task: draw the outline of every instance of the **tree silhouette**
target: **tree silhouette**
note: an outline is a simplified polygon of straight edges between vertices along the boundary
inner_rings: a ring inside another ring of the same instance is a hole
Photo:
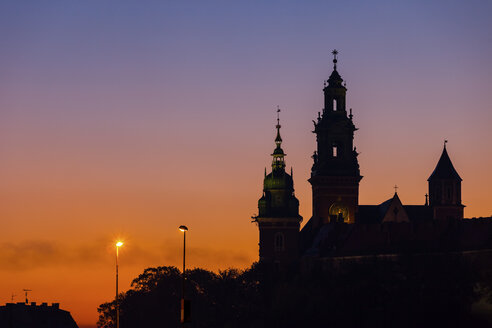
[[[306,326],[327,327],[432,327],[440,326],[455,327],[487,327],[486,323],[472,317],[470,313],[470,305],[480,296],[475,288],[479,278],[473,269],[458,256],[449,254],[444,256],[403,256],[397,261],[379,260],[375,258],[364,262],[322,263],[305,273],[295,269],[278,272],[268,266],[256,263],[244,271],[230,269],[216,273],[201,269],[187,270],[187,297],[192,301],[192,321],[187,327],[218,327],[302,327]],[[179,309],[181,274],[175,267],[148,268],[132,282],[131,289],[121,295],[121,328],[134,327],[179,327]],[[114,302],[101,304],[98,310],[100,314],[98,328],[113,328]]]

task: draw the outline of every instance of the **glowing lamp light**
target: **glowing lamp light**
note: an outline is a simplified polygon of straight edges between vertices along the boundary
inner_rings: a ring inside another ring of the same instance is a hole
[[[188,228],[186,226],[182,225],[179,227],[179,230],[183,232],[188,231]]]
[[[117,241],[115,245],[116,247],[116,294],[115,298],[116,304],[116,328],[118,328],[120,327],[119,322],[119,303],[118,284],[118,268],[119,246],[120,248],[123,244],[123,242],[121,241]]]

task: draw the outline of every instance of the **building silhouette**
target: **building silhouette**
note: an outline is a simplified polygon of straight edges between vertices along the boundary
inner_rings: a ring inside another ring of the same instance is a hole
[[[258,203],[259,215],[253,218],[258,223],[260,239],[259,243],[260,261],[282,266],[297,260],[318,259],[351,256],[432,252],[465,251],[478,251],[492,248],[492,220],[485,218],[474,220],[463,220],[464,206],[461,202],[461,179],[448,154],[445,141],[441,156],[436,166],[428,179],[428,193],[423,205],[403,205],[395,188],[394,196],[378,205],[359,205],[359,183],[362,178],[357,158],[358,154],[354,142],[354,133],[357,129],[354,124],[352,110],[346,111],[346,86],[337,70],[337,51],[333,50],[333,71],[324,86],[324,108],[313,122],[318,146],[312,157],[313,161],[309,182],[312,186],[312,218],[299,230],[301,219],[298,213],[298,202],[294,195],[293,180],[285,171],[284,153],[281,147],[280,125],[277,117],[277,129],[276,148],[273,154],[272,173],[265,174],[263,194]]]
[[[260,245],[259,254],[261,261],[270,262],[279,265],[280,263],[287,264],[297,260],[299,256],[299,231],[302,218],[299,214],[299,202],[294,194],[293,175],[292,168],[290,176],[285,170],[286,165],[284,160],[286,155],[281,147],[282,141],[280,130],[281,127],[278,115],[277,117],[277,134],[275,140],[276,147],[271,155],[273,158],[271,171],[268,175],[265,167],[265,173],[263,187],[263,194],[258,203],[259,214],[253,219],[258,223],[260,238],[259,247]],[[277,115],[280,110],[278,108]]]
[[[0,306],[0,327],[3,328],[79,328],[69,312],[59,308],[59,303],[52,303],[52,306],[45,303],[38,305],[34,301],[29,304],[21,302],[22,303],[8,303],[4,306]]]

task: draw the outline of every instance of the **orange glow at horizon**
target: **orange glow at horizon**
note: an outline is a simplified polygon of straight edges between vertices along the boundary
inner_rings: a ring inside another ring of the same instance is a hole
[[[332,71],[331,50],[339,49],[337,69],[347,85],[347,109],[354,109],[355,138],[361,175],[358,204],[379,204],[393,196],[395,184],[403,205],[424,204],[428,180],[441,154],[444,140],[453,165],[462,178],[462,201],[466,217],[492,216],[492,128],[492,44],[490,40],[492,2],[473,5],[458,2],[444,11],[440,2],[378,2],[349,6],[341,2],[314,1],[308,6],[300,2],[237,2],[184,4],[176,2],[118,2],[110,0],[90,2],[0,2],[1,40],[0,73],[0,304],[23,301],[23,289],[31,289],[29,299],[35,302],[60,302],[60,308],[71,312],[79,326],[96,327],[98,305],[114,300],[115,247],[119,241],[119,289],[123,292],[131,288],[131,281],[150,266],[182,266],[183,233],[176,228],[185,223],[189,229],[186,233],[186,267],[218,271],[232,267],[245,269],[258,259],[258,228],[250,218],[257,214],[265,167],[270,171],[278,104],[283,109],[279,117],[288,173],[292,166],[295,193],[300,202],[301,227],[310,219],[312,203],[309,179],[316,142],[312,124],[323,106],[323,83]]]

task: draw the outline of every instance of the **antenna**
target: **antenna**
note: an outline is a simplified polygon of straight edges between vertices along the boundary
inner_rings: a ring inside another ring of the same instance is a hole
[[[29,289],[23,289],[23,290],[25,293],[25,298],[26,296],[25,303],[28,304],[28,292],[33,291]]]
[[[11,295],[11,302],[14,303],[14,297],[17,296],[17,294],[16,296],[13,292]]]

